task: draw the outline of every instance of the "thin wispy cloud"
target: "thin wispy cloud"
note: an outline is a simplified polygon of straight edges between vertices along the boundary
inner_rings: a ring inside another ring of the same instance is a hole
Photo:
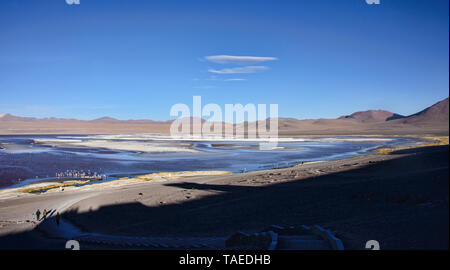
[[[212,56],[207,56],[204,58],[208,61],[221,64],[235,64],[248,65],[262,63],[268,61],[274,61],[279,59],[275,57],[271,57],[249,56],[243,56],[221,55],[214,55]]]
[[[270,69],[266,66],[247,66],[243,67],[230,68],[220,69],[211,69],[213,68],[208,69],[208,73],[209,72],[217,74],[238,74],[255,73],[264,71]]]

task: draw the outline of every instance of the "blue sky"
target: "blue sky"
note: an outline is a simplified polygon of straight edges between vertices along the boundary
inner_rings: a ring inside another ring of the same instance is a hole
[[[168,119],[171,106],[177,103],[192,105],[192,95],[200,95],[204,104],[246,103],[278,103],[280,116],[303,119],[312,118],[333,118],[365,109],[385,109],[405,115],[414,113],[448,96],[449,82],[449,0],[381,0],[381,5],[366,5],[365,0],[255,1],[194,1],[80,0],[80,5],[67,5],[65,0],[1,0],[0,8],[0,113],[10,113],[23,116],[92,119],[107,115],[120,119]],[[228,56],[252,56],[257,58],[234,58]]]

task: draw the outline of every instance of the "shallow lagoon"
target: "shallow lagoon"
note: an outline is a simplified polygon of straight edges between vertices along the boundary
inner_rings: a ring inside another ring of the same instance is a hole
[[[259,142],[242,140],[223,141],[215,139],[190,139],[176,140],[166,136],[148,134],[146,135],[88,135],[61,136],[53,135],[14,136],[0,136],[0,188],[22,185],[37,181],[54,179],[57,173],[65,173],[69,171],[83,172],[90,175],[97,174],[112,176],[121,175],[146,174],[156,172],[162,172],[204,170],[219,170],[230,171],[234,173],[290,166],[300,162],[340,159],[366,154],[370,151],[381,146],[395,146],[415,144],[419,142],[417,139],[393,137],[382,138],[378,137],[304,137],[282,138],[274,150],[259,150]]]

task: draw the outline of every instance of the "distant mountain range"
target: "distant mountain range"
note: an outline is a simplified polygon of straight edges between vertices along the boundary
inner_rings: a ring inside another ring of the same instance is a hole
[[[59,122],[59,123],[63,122],[70,123],[74,122],[79,123],[119,123],[117,124],[124,123],[137,123],[144,124],[161,123],[165,123],[169,121],[164,121],[158,122],[160,121],[146,120],[120,120],[110,117],[104,117],[92,120],[81,120],[70,118],[53,118],[55,117],[45,118],[23,117],[8,114],[0,115],[0,122]]]
[[[372,110],[356,112],[350,115],[340,117],[336,119],[316,119],[300,120],[292,118],[279,118],[278,122],[280,135],[323,135],[330,134],[339,135],[362,134],[400,135],[409,134],[430,134],[449,135],[449,99],[447,98],[419,112],[409,116],[405,116],[384,110]],[[155,121],[146,119],[138,120],[120,120],[109,117],[104,117],[92,120],[84,120],[57,118],[43,118],[23,117],[6,114],[0,116],[0,134],[69,134],[116,133],[168,133],[173,120],[163,121]],[[242,123],[238,125],[246,125],[249,123]]]

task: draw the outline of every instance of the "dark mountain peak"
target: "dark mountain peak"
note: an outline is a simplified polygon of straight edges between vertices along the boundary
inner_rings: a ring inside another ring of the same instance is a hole
[[[447,98],[415,114],[409,116],[402,121],[404,123],[419,123],[424,122],[422,123],[433,122],[444,122],[448,124],[449,118],[449,98]]]
[[[396,119],[403,118],[404,116],[390,112],[391,111],[381,110],[369,110],[365,111],[362,111],[356,112],[350,115],[344,116],[339,117],[338,119],[352,119],[361,122],[382,122]]]
[[[405,116],[398,114],[394,113],[392,116],[387,118],[386,121],[389,121],[399,119],[405,118]]]

